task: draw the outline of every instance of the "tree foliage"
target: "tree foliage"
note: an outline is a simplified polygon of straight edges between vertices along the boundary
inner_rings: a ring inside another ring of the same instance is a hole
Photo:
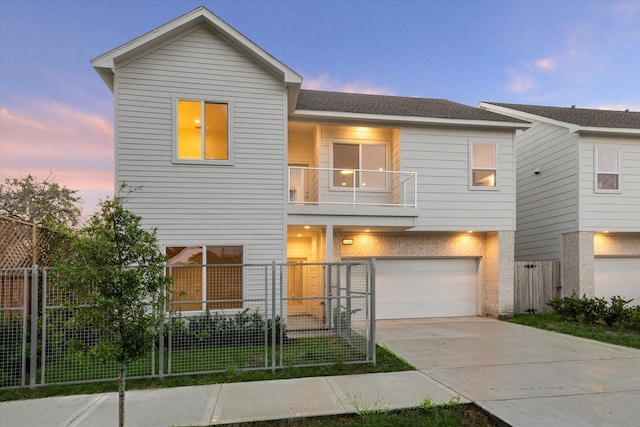
[[[73,295],[68,304],[75,314],[70,321],[73,328],[92,330],[99,339],[87,342],[79,341],[71,343],[77,350],[101,361],[116,361],[120,364],[121,426],[124,418],[124,393],[126,369],[130,363],[148,354],[158,333],[158,327],[163,318],[164,295],[170,281],[164,274],[164,256],[157,245],[156,232],[142,229],[141,219],[123,207],[127,196],[117,195],[100,203],[100,210],[91,217],[87,225],[72,235],[71,253],[57,262],[54,278],[56,284],[69,295]]]
[[[4,215],[15,219],[48,227],[63,225],[69,227],[75,227],[79,222],[82,211],[80,205],[83,201],[77,194],[77,190],[71,190],[53,181],[51,175],[43,181],[38,181],[30,174],[25,178],[6,178],[0,182],[0,215]]]

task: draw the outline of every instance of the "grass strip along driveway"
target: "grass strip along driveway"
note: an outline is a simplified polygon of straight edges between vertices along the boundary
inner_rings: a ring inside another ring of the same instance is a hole
[[[548,314],[517,314],[510,318],[502,319],[508,322],[529,326],[541,329],[594,340],[606,343],[638,349],[640,349],[640,331],[634,329],[615,326],[608,326],[600,323],[588,324],[564,319],[559,315],[555,313]]]

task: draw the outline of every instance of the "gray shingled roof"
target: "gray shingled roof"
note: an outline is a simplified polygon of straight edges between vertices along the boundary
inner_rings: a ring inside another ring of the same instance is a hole
[[[628,111],[618,111],[591,109],[542,106],[489,102],[485,103],[540,116],[559,121],[586,127],[620,128],[633,129],[640,129],[640,112]]]
[[[375,95],[346,93],[306,90],[300,90],[296,110],[304,110],[354,113],[394,116],[401,116],[466,120],[476,120],[521,123],[529,123],[517,119],[442,99],[436,99]]]

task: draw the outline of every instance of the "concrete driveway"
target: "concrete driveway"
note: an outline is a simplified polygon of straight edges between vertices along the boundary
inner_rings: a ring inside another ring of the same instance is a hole
[[[507,323],[489,318],[470,317],[465,318],[390,320],[377,321],[377,342],[408,361],[424,374],[480,406],[512,426],[640,426],[640,351]]]

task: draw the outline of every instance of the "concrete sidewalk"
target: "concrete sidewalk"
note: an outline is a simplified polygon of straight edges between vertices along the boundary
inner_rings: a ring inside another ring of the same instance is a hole
[[[440,384],[417,371],[404,372],[279,380],[133,391],[126,392],[126,425],[133,427],[184,426],[203,426],[261,420],[268,420],[348,413],[364,409],[391,409],[419,406],[425,398],[429,398],[435,403],[446,403],[459,396]],[[0,427],[60,426],[112,427],[118,423],[118,397],[116,393],[57,397],[0,403]]]

